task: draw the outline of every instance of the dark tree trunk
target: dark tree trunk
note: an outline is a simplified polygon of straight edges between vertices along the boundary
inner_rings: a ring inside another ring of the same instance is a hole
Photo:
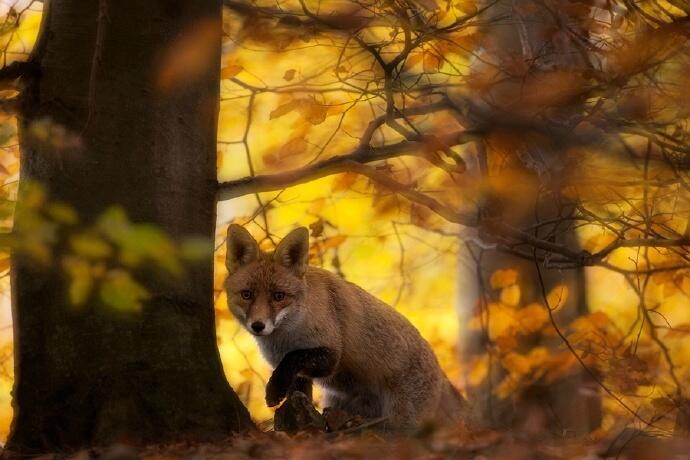
[[[581,368],[572,376],[552,384],[536,384],[512,400],[502,400],[494,394],[495,386],[505,375],[497,362],[493,362],[487,380],[468,397],[474,401],[476,423],[490,427],[514,426],[543,429],[557,436],[585,435],[599,427],[601,420],[601,402],[596,383]],[[515,2],[511,0],[500,0],[492,4],[484,31],[491,39],[486,51],[491,57],[487,61],[510,68],[511,62],[523,60],[529,73],[556,70],[577,72],[586,66],[575,47],[566,43],[559,43],[551,31],[564,27],[578,28],[565,13],[557,12],[559,22],[538,2]],[[506,174],[505,182],[511,177],[521,177],[520,184],[515,184],[518,200],[529,195],[528,202],[510,202],[511,196],[503,204],[503,221],[517,228],[529,229],[542,222],[567,216],[573,204],[562,198],[560,191],[572,166],[567,164],[565,152],[533,143],[525,136],[516,141],[512,159],[500,158],[488,151],[488,163],[505,165],[499,174]],[[482,277],[484,286],[488,286],[491,273],[499,269],[513,268],[520,272],[521,303],[543,302],[538,274],[534,262],[505,252],[484,251],[480,275],[473,268],[461,276]],[[578,316],[588,313],[584,269],[558,270],[542,267],[541,272],[546,292],[561,284],[568,287],[569,295],[565,304],[555,316],[562,328]],[[519,109],[532,94],[524,94],[522,89],[526,75],[511,76],[507,70],[506,78],[494,85],[486,99],[507,109],[503,116],[511,116],[511,110]],[[576,229],[566,220],[562,223],[541,226],[538,236],[575,249],[579,245]],[[490,345],[484,332],[467,332],[464,350],[467,362],[475,355],[485,353]],[[562,120],[564,125],[582,109],[576,102],[569,106],[557,107],[549,113],[552,118]],[[477,299],[462,299],[463,309],[473,309]],[[538,341],[531,344],[549,345],[555,351],[560,341]],[[478,60],[474,68],[481,70],[486,61]],[[492,168],[495,175],[499,168]]]
[[[499,383],[505,376],[498,358],[493,358],[488,376],[479,387],[470,389],[468,396],[474,407],[473,422],[480,427],[496,429],[507,429],[511,428],[535,430],[540,434],[548,433],[554,437],[571,436],[585,436],[601,425],[601,402],[597,385],[587,373],[578,368],[573,375],[553,383],[536,383],[518,395],[503,400],[494,393]],[[482,277],[481,283],[488,288],[491,275],[496,270],[509,268],[517,270],[520,275],[521,304],[527,305],[533,302],[543,303],[538,276],[533,262],[498,251],[484,251],[481,261],[481,274],[467,269],[460,274],[479,284],[478,276]],[[556,315],[556,320],[562,329],[578,316],[588,313],[586,296],[584,269],[560,271],[542,268],[542,277],[547,291],[559,285],[567,286],[569,293],[566,302]],[[467,362],[474,356],[486,354],[492,344],[488,342],[484,331],[466,330],[463,351]],[[534,337],[529,345],[545,345],[555,352],[559,351],[560,339],[545,340]],[[481,293],[475,291],[461,301],[465,310],[473,309]],[[524,227],[534,223],[530,218],[509,222],[517,227]],[[567,230],[564,237],[576,238],[573,230]]]
[[[111,204],[123,207],[132,221],[152,223],[174,238],[200,235],[213,240],[215,220],[216,140],[218,102],[221,11],[220,0],[50,0],[34,58],[41,72],[25,85],[20,123],[22,178],[43,184],[52,199],[72,205],[83,223],[93,222]],[[184,277],[172,283],[150,276],[144,284],[151,294],[140,314],[122,317],[93,304],[76,311],[69,306],[57,259],[53,271],[40,270],[16,256],[13,275],[16,372],[13,425],[7,449],[20,452],[54,451],[116,441],[159,442],[174,439],[209,439],[222,437],[251,427],[249,415],[225,379],[216,346],[212,296],[213,262],[210,256],[200,264],[188,267]],[[164,90],[157,84],[165,51],[187,33],[202,28],[214,38],[208,59],[180,85]],[[32,122],[48,119],[81,137],[81,146],[63,148],[31,138]]]

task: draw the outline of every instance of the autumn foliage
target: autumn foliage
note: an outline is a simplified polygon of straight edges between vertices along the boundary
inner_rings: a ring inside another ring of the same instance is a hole
[[[473,393],[517,407],[538,388],[552,388],[579,375],[584,383],[574,392],[598,402],[602,416],[581,444],[570,440],[558,447],[585,456],[627,429],[658,437],[687,433],[690,320],[690,175],[688,117],[690,7],[682,1],[539,1],[335,0],[282,2],[225,0],[222,38],[211,23],[198,23],[160,56],[160,72],[152,83],[156,91],[173,91],[221,58],[218,160],[218,218],[215,259],[215,296],[217,339],[227,378],[261,428],[270,429],[273,412],[265,406],[263,388],[270,372],[249,335],[230,317],[223,289],[226,227],[231,222],[246,226],[267,250],[295,225],[306,225],[311,231],[310,261],[357,283],[402,311],[431,343],[450,380],[472,400]],[[32,199],[15,207],[19,167],[15,111],[20,82],[7,70],[0,96],[0,226],[0,288],[2,296],[0,375],[12,377],[9,296],[10,250],[41,265],[52,261],[54,248],[70,248],[59,262],[74,309],[97,297],[104,309],[134,316],[144,308],[149,294],[137,278],[141,272],[174,280],[203,254],[203,241],[174,241],[152,223],[134,223],[117,206],[105,210],[94,224],[84,225],[69,206],[51,200],[50,193],[35,183]],[[42,10],[40,2],[3,3],[0,31],[6,70],[25,61],[38,31]],[[30,140],[71,148],[80,142],[79,135],[46,118],[30,127]],[[475,437],[467,432],[433,435],[469,455],[471,444],[510,445],[505,433],[488,429]],[[11,416],[9,403],[10,379],[0,379],[0,435],[5,436]],[[435,459],[433,443],[420,435],[413,447]],[[29,213],[31,226],[12,229],[13,216]],[[301,444],[282,439],[289,449],[311,451],[315,439]],[[223,44],[222,57],[208,53],[219,38]],[[364,455],[369,445],[339,445]],[[521,444],[525,457],[534,452]]]

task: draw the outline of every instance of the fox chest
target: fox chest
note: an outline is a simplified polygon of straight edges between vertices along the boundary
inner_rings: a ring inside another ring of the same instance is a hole
[[[257,337],[259,348],[264,358],[270,363],[273,368],[277,367],[286,354],[295,350],[314,348],[322,345],[318,340],[295,332],[291,334],[282,334],[280,335],[274,334],[264,337]]]

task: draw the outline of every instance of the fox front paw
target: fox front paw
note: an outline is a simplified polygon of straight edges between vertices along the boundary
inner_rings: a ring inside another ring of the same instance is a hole
[[[277,406],[286,396],[291,383],[290,380],[279,374],[274,372],[266,386],[266,402],[269,407]]]

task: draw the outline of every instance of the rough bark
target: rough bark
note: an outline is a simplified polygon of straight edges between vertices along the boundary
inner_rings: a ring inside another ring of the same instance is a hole
[[[170,91],[162,91],[156,84],[165,50],[198,24],[217,29],[217,46],[211,52],[220,54],[221,5],[219,0],[121,0],[52,0],[48,6],[34,58],[41,74],[25,84],[20,122],[22,181],[39,181],[47,190],[51,199],[71,204],[83,223],[90,223],[112,204],[123,207],[132,221],[153,223],[174,238],[203,236],[213,240],[215,223],[216,141],[219,82],[219,58],[214,58],[202,71]],[[151,276],[144,282],[151,295],[140,314],[124,316],[111,313],[94,303],[75,311],[66,300],[64,279],[59,272],[59,252],[52,270],[43,270],[16,256],[13,268],[13,308],[15,331],[16,377],[13,402],[15,414],[7,449],[16,452],[41,452],[69,449],[115,441],[160,442],[173,439],[209,439],[223,437],[252,426],[248,413],[224,378],[216,343],[212,296],[213,262],[210,256],[203,263],[187,267],[185,276],[173,282]],[[81,137],[81,147],[63,149],[31,139],[31,124],[46,117]]]

